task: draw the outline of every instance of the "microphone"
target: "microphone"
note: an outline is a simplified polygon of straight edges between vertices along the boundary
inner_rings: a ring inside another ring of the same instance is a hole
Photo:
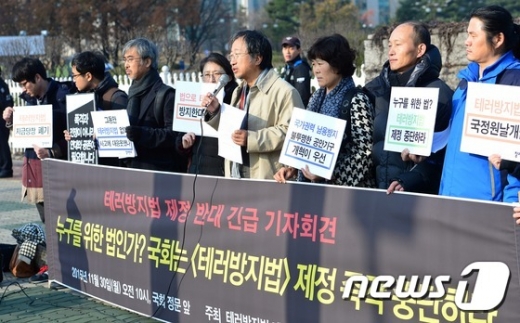
[[[230,81],[230,79],[229,75],[225,74],[224,74],[220,76],[218,86],[213,92],[212,95],[215,96],[219,93],[221,89],[225,87]]]

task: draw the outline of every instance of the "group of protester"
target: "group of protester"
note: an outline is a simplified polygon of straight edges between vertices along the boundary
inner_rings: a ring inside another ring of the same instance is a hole
[[[23,98],[29,104],[51,104],[53,108],[53,146],[49,149],[35,146],[25,151],[22,185],[28,201],[35,203],[44,222],[41,158],[67,158],[67,140],[65,96],[74,92],[93,92],[99,110],[127,109],[130,125],[126,130],[127,138],[134,143],[138,156],[124,159],[100,158],[99,164],[161,171],[186,172],[239,178],[272,179],[282,183],[290,180],[383,189],[388,192],[407,191],[494,201],[517,202],[520,182],[518,165],[501,161],[498,155],[487,157],[461,152],[460,148],[468,82],[520,85],[520,27],[514,23],[510,13],[501,6],[488,6],[472,11],[467,29],[466,51],[470,64],[457,75],[461,80],[455,91],[439,78],[442,62],[440,51],[431,41],[428,28],[420,22],[406,22],[396,27],[389,36],[388,61],[383,65],[380,75],[366,84],[363,91],[357,89],[353,79],[356,53],[345,37],[335,34],[319,38],[310,46],[307,55],[310,65],[303,59],[300,40],[295,37],[284,38],[281,45],[286,64],[281,77],[273,70],[271,44],[265,36],[254,30],[239,31],[232,39],[229,59],[217,53],[212,53],[201,61],[200,69],[204,82],[217,83],[222,75],[227,74],[230,80],[224,89],[224,103],[245,111],[246,115],[240,127],[232,133],[232,141],[241,148],[243,163],[240,164],[218,157],[218,140],[172,130],[175,91],[163,84],[158,72],[158,50],[152,42],[143,38],[131,40],[123,47],[123,60],[126,73],[132,81],[128,94],[118,89],[115,81],[105,70],[104,58],[97,53],[85,52],[76,55],[71,63],[74,86],[48,78],[43,64],[38,59],[24,58],[13,66],[13,80],[24,88]],[[312,173],[308,167],[298,169],[280,164],[279,159],[294,107],[346,120],[347,124],[331,179],[324,179]],[[427,157],[410,154],[406,149],[400,153],[383,150],[392,87],[420,87],[439,88],[439,95],[434,134],[441,147]],[[201,99],[205,110],[204,121],[218,130],[221,116],[221,103],[212,92]],[[7,127],[12,125],[13,108],[8,100],[2,115]],[[311,69],[320,87],[311,94],[310,89]],[[520,208],[515,209],[515,217],[520,220]],[[340,107],[349,107],[347,116]]]
[[[430,33],[424,24],[417,22],[406,22],[393,29],[388,42],[388,59],[384,65],[379,76],[367,83],[364,88],[370,99],[360,93],[353,98],[350,116],[351,138],[346,133],[342,147],[350,147],[350,151],[338,157],[332,179],[325,182],[332,184],[379,188],[391,193],[397,190],[493,201],[517,202],[520,189],[520,169],[517,163],[501,161],[499,155],[481,156],[460,151],[468,82],[475,82],[510,85],[520,85],[520,27],[514,23],[511,15],[505,8],[493,5],[474,10],[470,15],[465,44],[469,65],[457,75],[461,80],[454,93],[439,77],[442,66],[441,55],[437,47],[431,43]],[[439,149],[434,151],[427,157],[410,154],[406,149],[400,153],[383,150],[384,146],[392,87],[430,87],[439,89],[434,139]],[[347,42],[346,47],[326,45],[341,38],[338,34],[318,40],[309,50],[308,56],[320,87],[311,97],[306,109],[337,117],[341,106],[342,88],[353,88],[352,76],[353,70],[344,71],[335,59],[339,56],[351,66],[354,60]],[[281,183],[296,175],[296,171],[290,167],[281,167],[274,178]],[[300,169],[297,180],[325,181],[310,173],[308,169]],[[520,208],[515,208],[515,216],[520,224]],[[331,75],[324,72],[324,67],[333,69]],[[326,83],[330,76],[336,79],[330,83]],[[370,181],[375,179],[375,187]]]

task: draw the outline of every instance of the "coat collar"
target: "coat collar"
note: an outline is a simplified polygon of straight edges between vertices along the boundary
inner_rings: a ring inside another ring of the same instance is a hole
[[[479,67],[478,63],[472,62],[456,76],[461,79],[464,79],[468,81],[473,82],[480,81],[486,83],[495,83],[496,79],[500,73],[507,69],[520,69],[520,61],[516,59],[512,51],[509,51],[502,56],[493,64],[489,66],[484,69],[482,78],[479,79]]]
[[[258,79],[256,83],[250,90],[256,88],[260,91],[264,93],[267,93],[279,77],[277,73],[275,72],[273,68],[268,68],[270,69],[263,70]],[[244,80],[240,86],[240,89],[245,86],[247,86],[247,85]]]

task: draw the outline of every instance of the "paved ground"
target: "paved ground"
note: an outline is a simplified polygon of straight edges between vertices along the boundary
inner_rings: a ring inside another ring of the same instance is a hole
[[[19,279],[8,273],[4,273],[4,280],[0,284],[0,322],[32,323],[63,322],[85,323],[90,322],[157,322],[157,321],[101,302],[55,284],[51,287],[48,283],[32,283],[25,279]],[[11,235],[11,230],[28,223],[34,223],[41,224],[38,214],[34,206],[21,202],[20,194],[21,170],[21,161],[18,157],[14,162],[14,178],[0,179],[0,244],[15,244],[16,240]]]

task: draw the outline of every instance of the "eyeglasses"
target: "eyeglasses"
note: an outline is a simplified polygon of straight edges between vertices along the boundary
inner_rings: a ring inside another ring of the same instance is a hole
[[[224,72],[214,72],[212,73],[207,73],[203,74],[203,78],[207,80],[214,79],[219,79],[221,75],[223,75],[226,73]]]
[[[140,60],[143,58],[139,57],[135,57],[129,56],[131,57],[123,58],[121,62],[123,64],[129,63],[130,64],[131,64],[136,60]]]
[[[238,59],[240,56],[250,54],[246,52],[244,53],[237,53],[231,54],[228,56],[230,61],[232,61]]]
[[[85,73],[82,73],[78,74],[72,74],[72,79],[75,80],[77,79],[77,77],[85,75]]]

